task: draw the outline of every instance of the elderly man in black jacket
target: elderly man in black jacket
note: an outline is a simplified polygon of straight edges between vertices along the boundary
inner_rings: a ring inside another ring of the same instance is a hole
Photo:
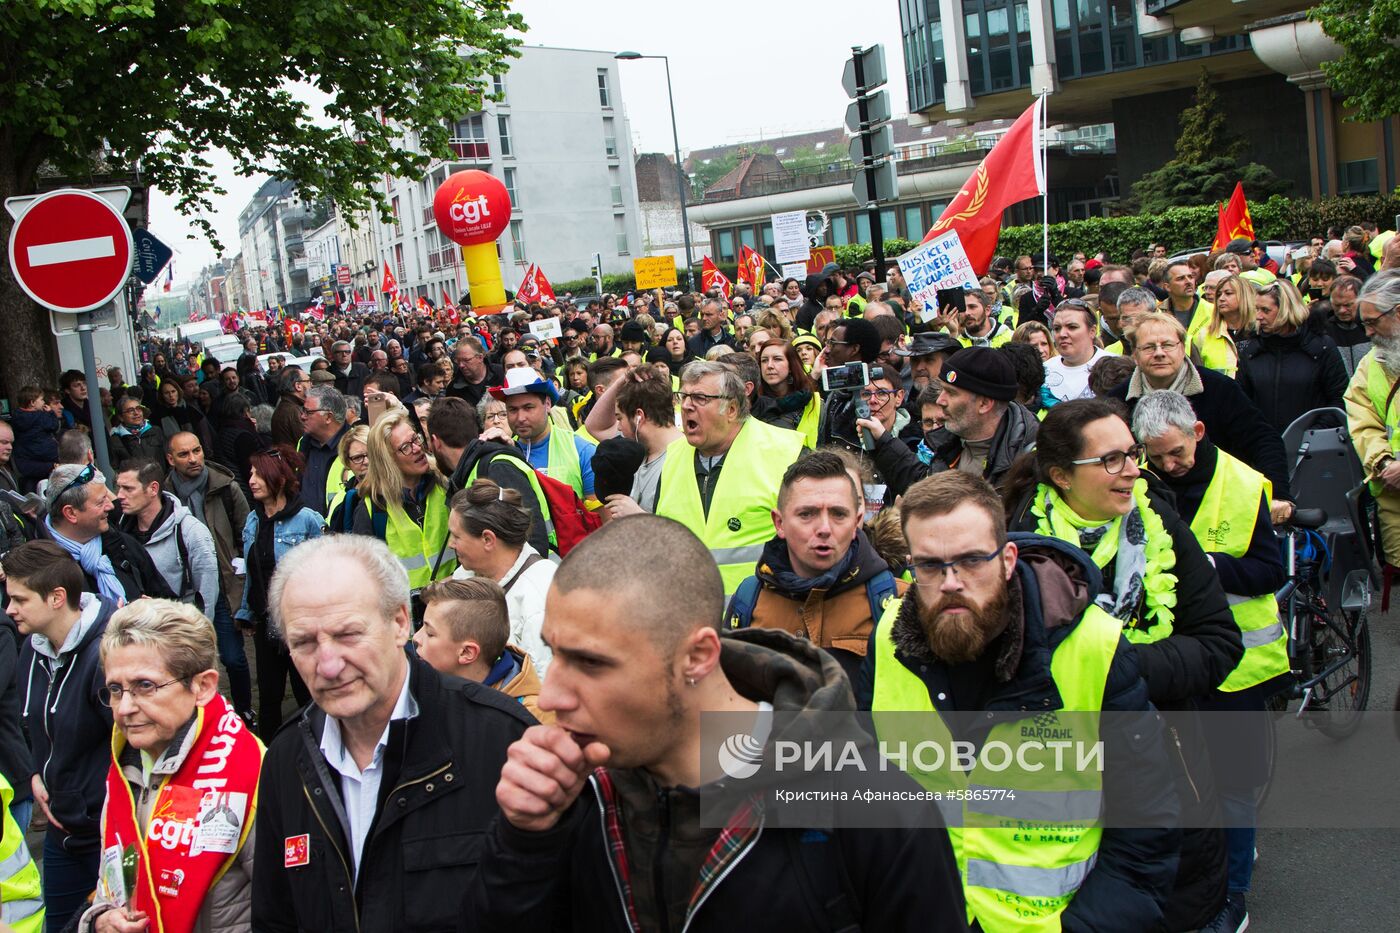
[[[1109,396],[1127,401],[1130,411],[1140,397],[1153,390],[1170,389],[1185,396],[1217,446],[1266,476],[1274,487],[1270,518],[1276,523],[1286,520],[1293,508],[1286,455],[1280,434],[1265,420],[1261,412],[1233,379],[1193,364],[1186,359],[1185,330],[1171,315],[1156,312],[1143,316],[1136,325],[1134,358],[1137,367],[1130,379],[1111,390]]]
[[[873,419],[862,419],[857,422],[876,438],[873,456],[877,470],[884,477],[891,498],[904,493],[912,484],[927,475],[953,469],[977,475],[996,485],[1019,454],[1033,446],[1039,426],[1034,414],[1014,400],[1018,389],[1015,369],[1008,356],[999,350],[972,346],[952,354],[943,363],[939,383],[931,385],[920,397],[920,413],[941,426],[924,433],[924,448],[931,454],[927,463]]]
[[[481,853],[483,839],[497,810],[491,794],[510,746],[534,720],[518,702],[478,684],[442,675],[403,651],[411,633],[408,576],[382,541],[366,536],[335,535],[303,543],[283,557],[268,591],[271,614],[314,701],[279,732],[266,753],[261,777],[256,856],[265,868],[253,878],[252,928],[261,931],[454,931],[460,917],[453,891],[461,891]]]
[[[850,793],[858,787],[918,794],[918,786],[895,770],[831,770],[804,777],[772,768],[738,772],[711,746],[702,754],[702,715],[730,719],[769,755],[778,742],[815,743],[832,739],[838,748],[875,748],[856,723],[850,690],[836,662],[809,642],[778,631],[750,629],[722,639],[715,628],[725,601],[722,580],[707,548],[681,524],[650,514],[610,521],[571,551],[553,579],[543,632],[555,651],[539,700],[557,716],[557,725],[533,727],[512,747],[496,793],[501,809],[461,908],[461,931],[590,930],[688,930],[698,933],[740,930],[964,931],[966,918],[952,851],[935,809],[916,801],[901,805],[905,822],[858,830],[840,805],[821,808],[828,821],[817,828],[781,803],[777,790],[796,785]]]

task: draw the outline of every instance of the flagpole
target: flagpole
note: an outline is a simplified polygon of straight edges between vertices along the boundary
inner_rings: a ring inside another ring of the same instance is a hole
[[[1045,188],[1043,198],[1043,257],[1047,274],[1050,262],[1048,219],[1049,182],[1048,171],[1048,116],[1047,112],[1048,96],[1048,91],[1043,89],[1041,95],[1041,142],[1042,176]]]

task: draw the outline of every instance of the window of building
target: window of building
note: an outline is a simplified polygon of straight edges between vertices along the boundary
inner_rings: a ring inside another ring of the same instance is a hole
[[[617,255],[626,255],[630,252],[627,234],[625,216],[621,214],[614,214],[614,220]]]
[[[620,167],[616,165],[610,165],[608,168],[611,190],[612,202],[613,206],[618,207],[623,206],[622,187],[622,183],[620,171]]]
[[[925,229],[922,217],[922,210],[920,205],[908,205],[903,208],[904,232],[905,238],[916,241],[922,238]]]
[[[484,123],[484,115],[476,114],[455,121],[450,127],[450,139],[449,144],[455,154],[460,158],[478,160],[488,160],[490,155]]]
[[[608,158],[615,158],[618,154],[615,121],[613,117],[605,116],[603,119],[603,125],[605,148],[605,153]]]
[[[770,263],[775,263],[776,259],[772,227],[771,222],[762,224],[760,228],[761,237],[763,245],[762,252],[766,260]]]
[[[755,248],[757,244],[757,239],[753,227],[749,226],[745,226],[738,229],[740,244],[751,248]]]
[[[817,141],[814,147],[816,151],[820,151],[824,150],[826,145],[825,141]]]
[[[735,235],[733,230],[722,230],[718,232],[716,248],[717,254],[717,260],[721,262],[734,261],[736,257]]]
[[[612,108],[609,81],[609,71],[605,68],[599,68],[597,71],[597,80],[599,95],[600,105],[605,108]]]
[[[787,147],[779,147],[775,152],[775,156],[781,157],[787,154]]]
[[[849,236],[847,216],[843,215],[830,216],[830,225],[831,243],[835,246],[848,245],[850,241]]]
[[[508,157],[513,156],[513,151],[510,133],[510,129],[509,116],[503,115],[497,115],[498,131],[500,139],[500,149],[502,157]]]
[[[513,258],[516,263],[525,264],[526,260],[526,248],[523,233],[523,222],[518,220],[512,220],[509,227],[511,237]]]
[[[395,234],[397,236],[403,236],[402,223],[400,213],[400,199],[397,197],[393,197],[391,204]]]
[[[897,237],[896,212],[895,208],[883,208],[880,213],[880,224],[882,232],[882,239],[889,239]]]
[[[505,167],[503,173],[503,182],[511,202],[513,210],[517,211],[521,209],[521,205],[518,194],[517,183],[517,169],[513,167]]]
[[[503,101],[505,93],[504,75],[498,74],[493,77],[493,91],[495,95]]]
[[[862,210],[855,213],[855,242],[862,243],[872,243],[871,230],[868,211]]]
[[[1341,163],[1338,168],[1339,193],[1349,195],[1378,193],[1378,159],[1372,158]]]

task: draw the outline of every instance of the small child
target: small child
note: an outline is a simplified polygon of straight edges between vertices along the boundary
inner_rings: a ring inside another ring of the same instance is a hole
[[[44,391],[35,385],[28,385],[21,388],[18,394],[18,410],[11,415],[11,423],[15,436],[13,464],[27,490],[32,490],[38,481],[48,477],[54,467],[58,453],[57,435],[63,423],[44,403]]]

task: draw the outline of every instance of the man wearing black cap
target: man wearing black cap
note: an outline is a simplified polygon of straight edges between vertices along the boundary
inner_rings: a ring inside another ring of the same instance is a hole
[[[895,353],[908,361],[908,389],[904,403],[905,410],[910,414],[910,421],[902,436],[910,446],[917,446],[923,437],[920,398],[936,380],[948,355],[962,349],[960,342],[944,331],[915,334],[907,346],[896,348]]]
[[[968,347],[950,355],[943,364],[938,385],[925,391],[919,402],[942,426],[925,434],[925,445],[933,456],[927,465],[894,436],[887,436],[883,426],[876,419],[861,419],[856,423],[870,431],[875,440],[873,459],[887,486],[887,497],[902,495],[914,482],[928,475],[953,468],[980,476],[995,485],[1017,457],[1034,444],[1039,424],[1034,415],[1015,400],[1018,386],[1014,366],[1003,352],[985,347]]]
[[[645,354],[649,342],[648,335],[645,325],[635,320],[629,320],[622,327],[619,336],[623,352],[632,351],[641,354]]]

